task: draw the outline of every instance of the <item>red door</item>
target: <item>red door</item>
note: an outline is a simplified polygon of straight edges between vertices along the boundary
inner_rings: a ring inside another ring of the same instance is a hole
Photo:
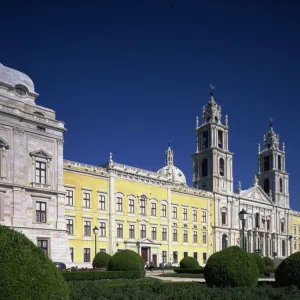
[[[148,260],[148,249],[146,248],[142,248],[141,251],[141,255],[144,261],[147,262]]]
[[[155,254],[153,254],[152,257],[153,262],[155,267],[157,267],[157,255]]]

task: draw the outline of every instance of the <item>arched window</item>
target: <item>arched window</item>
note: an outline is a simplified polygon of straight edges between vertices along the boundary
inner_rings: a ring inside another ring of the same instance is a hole
[[[223,234],[222,237],[222,250],[228,247],[228,236],[225,234]]]
[[[265,193],[269,194],[270,191],[269,180],[267,177],[265,180],[264,178],[264,189]]]
[[[283,191],[283,182],[281,177],[279,180],[280,189],[280,193],[284,192]]]
[[[219,172],[220,176],[224,176],[224,159],[222,158],[220,158],[219,163]]]
[[[284,256],[282,257],[286,256],[286,245],[285,240],[282,240],[282,254],[281,252],[282,255],[280,256]]]
[[[259,213],[256,213],[255,216],[255,227],[258,228],[259,228],[260,224],[259,220],[260,222],[259,217]]]
[[[282,168],[281,160],[281,156],[278,156],[278,169],[281,170]]]
[[[201,164],[202,172],[202,177],[206,177],[208,172],[208,163],[206,158],[205,157],[202,161],[202,166]]]

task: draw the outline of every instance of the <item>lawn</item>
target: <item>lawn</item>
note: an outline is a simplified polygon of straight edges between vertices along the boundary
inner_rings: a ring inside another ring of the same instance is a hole
[[[157,276],[162,277],[168,277],[185,278],[204,278],[204,274],[200,273],[196,274],[182,273],[168,273],[166,274],[160,274]]]

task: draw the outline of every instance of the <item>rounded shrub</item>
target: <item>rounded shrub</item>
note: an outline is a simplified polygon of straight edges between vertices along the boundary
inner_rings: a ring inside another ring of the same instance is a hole
[[[259,254],[255,253],[251,253],[249,254],[252,258],[252,260],[253,258],[259,270],[263,270],[265,266],[265,262],[264,260]]]
[[[2,299],[35,299],[44,300],[69,299],[69,291],[68,286],[63,277],[60,270],[56,266],[45,254],[40,248],[39,248],[23,234],[5,226],[0,226],[0,264],[1,268],[0,277],[0,293]]]
[[[211,256],[209,258],[204,269],[204,275],[206,282],[209,286],[256,286],[258,279],[259,275],[259,271],[256,264],[254,260],[248,253],[237,246],[233,246],[220,251],[215,253]]]
[[[180,268],[187,269],[194,269],[199,268],[199,264],[197,260],[195,258],[191,257],[187,257],[183,258],[180,262]]]
[[[105,252],[98,252],[95,256],[92,263],[94,269],[95,268],[108,268],[108,264],[111,257],[112,256]]]
[[[284,286],[293,285],[300,287],[300,252],[296,252],[285,259],[280,263],[275,272],[275,276],[276,284],[280,286]]]
[[[267,266],[274,267],[275,265],[274,260],[268,257],[263,257],[264,263],[265,261],[265,266]]]
[[[108,268],[111,271],[140,271],[144,270],[144,265],[142,261],[141,256],[137,253],[131,250],[123,250],[114,254],[109,261]]]

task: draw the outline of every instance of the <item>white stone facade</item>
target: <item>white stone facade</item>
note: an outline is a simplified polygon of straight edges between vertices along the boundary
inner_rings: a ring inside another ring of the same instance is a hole
[[[56,120],[54,111],[34,104],[38,95],[35,91],[33,83],[28,76],[20,72],[4,66],[0,63],[0,197],[0,224],[11,227],[26,234],[34,243],[42,247],[53,261],[71,262],[65,221],[65,189],[63,183],[63,134],[65,130],[64,123]]]
[[[289,216],[291,212],[289,205],[288,178],[285,168],[285,144],[279,150],[279,135],[275,134],[271,121],[269,131],[264,137],[264,147],[262,151],[258,148],[258,172],[254,179],[253,186],[246,190],[242,191],[240,182],[237,193],[233,191],[233,153],[229,152],[228,133],[228,118],[226,114],[224,125],[222,121],[221,108],[215,101],[213,90],[211,90],[209,101],[207,105],[203,107],[202,122],[200,127],[197,116],[196,121],[196,152],[193,156],[193,187],[207,190],[214,193],[215,203],[215,211],[214,242],[215,247],[214,251],[218,251],[228,246],[241,245],[242,233],[242,223],[239,219],[239,212],[243,209],[247,211],[247,218],[245,222],[245,240],[247,251],[252,252],[259,250],[266,256],[282,258],[291,254],[291,250],[289,238],[290,234]]]

